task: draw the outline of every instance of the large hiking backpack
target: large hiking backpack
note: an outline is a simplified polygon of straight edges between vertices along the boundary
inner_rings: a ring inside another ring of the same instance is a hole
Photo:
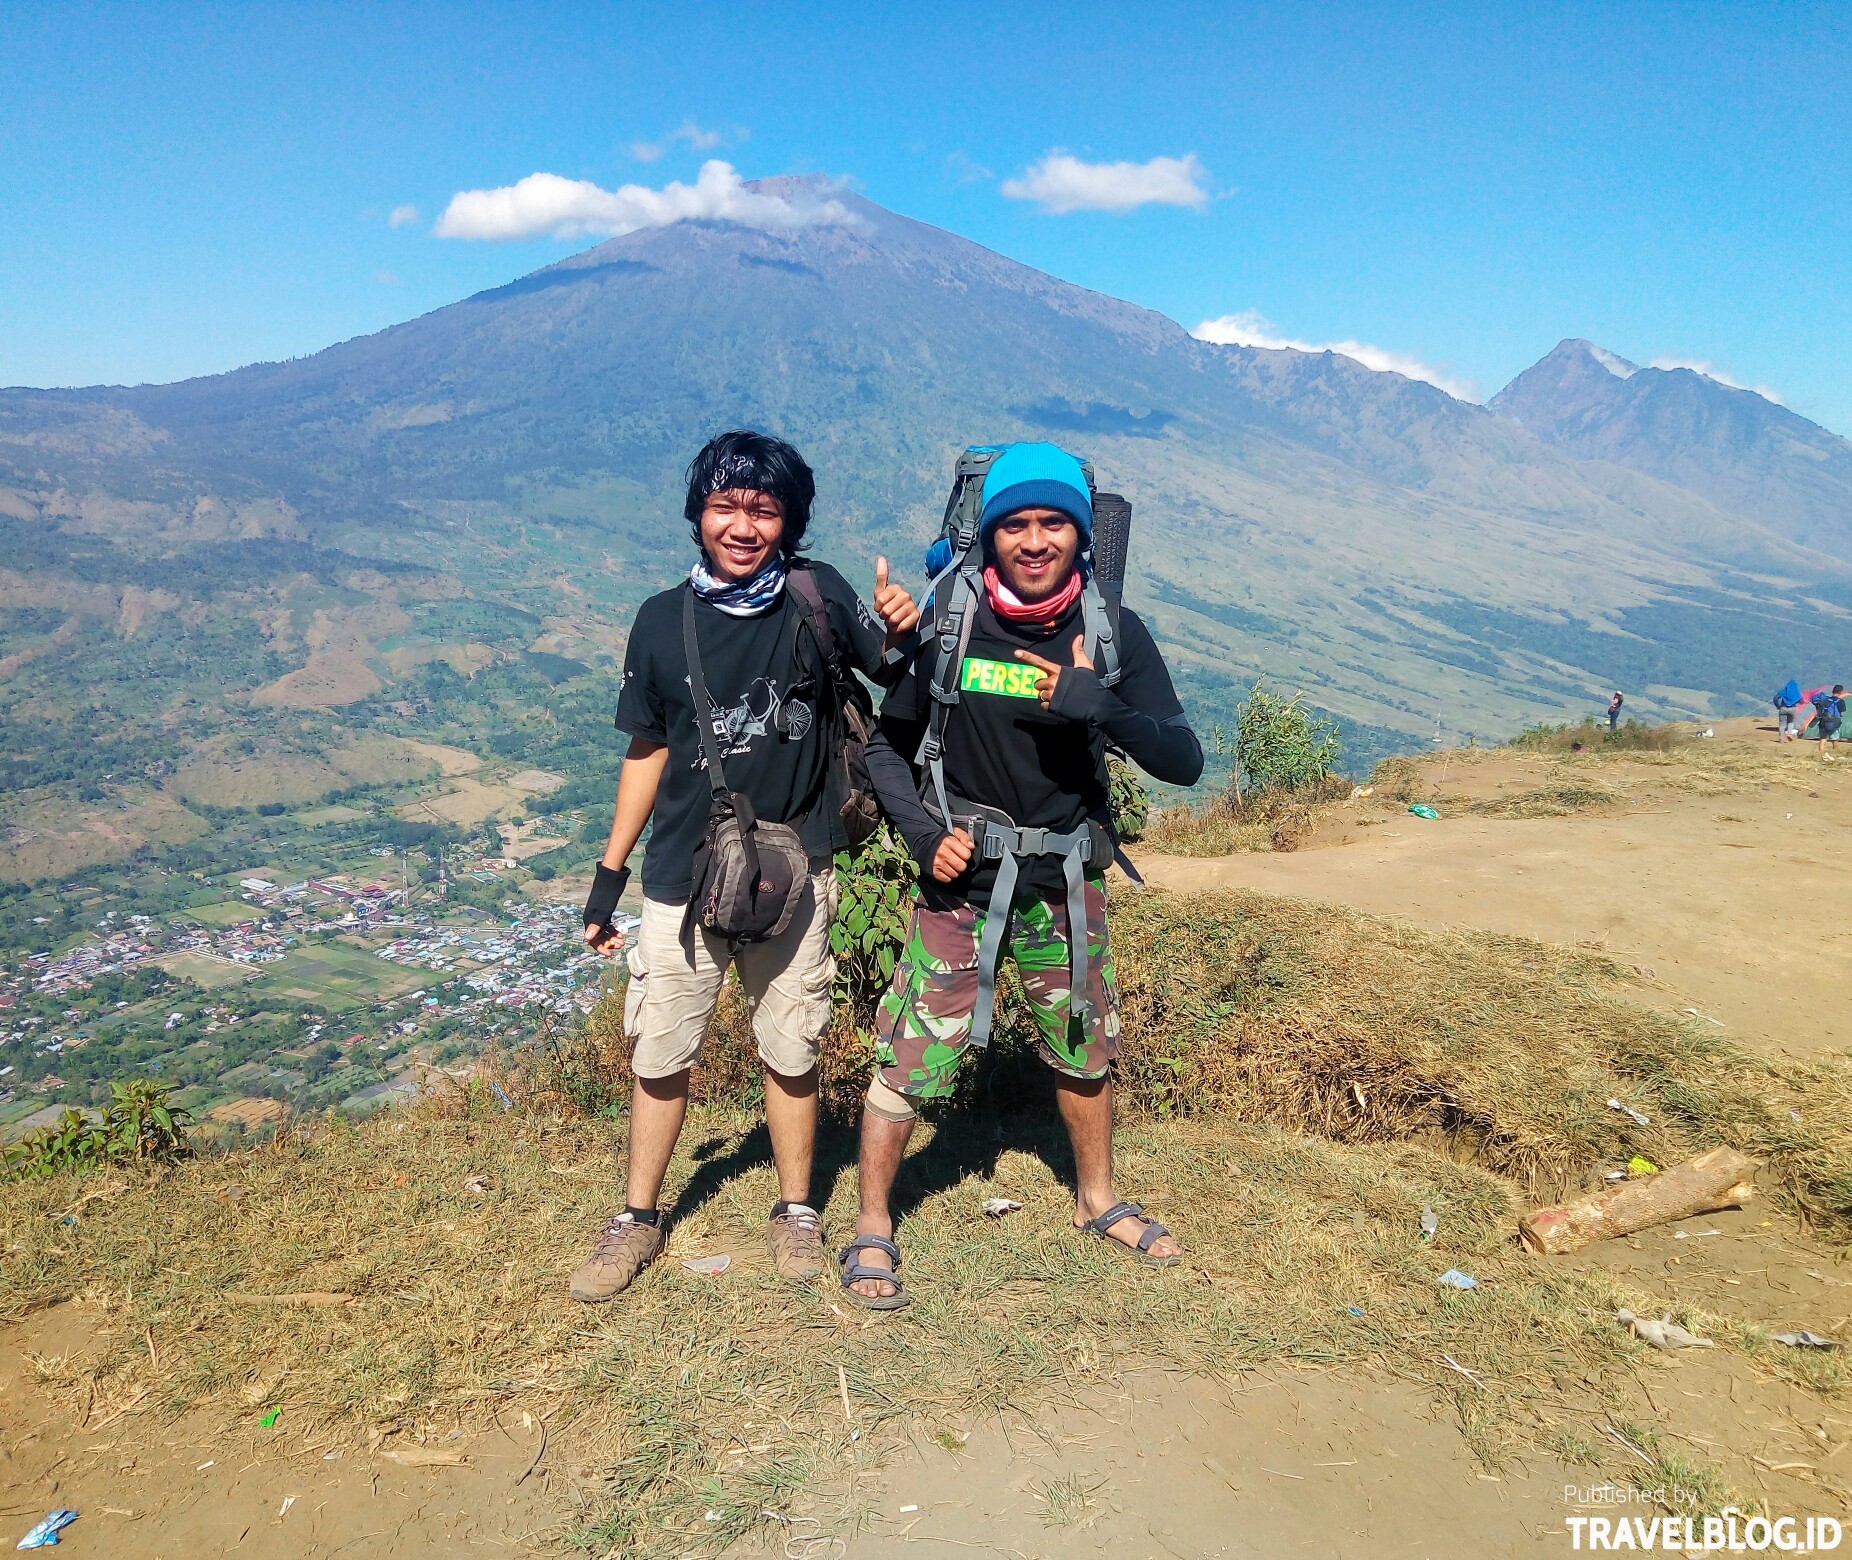
[[[931,701],[927,729],[915,759],[926,804],[948,830],[962,825],[972,837],[980,860],[996,863],[997,873],[985,914],[978,961],[979,989],[970,1031],[971,1044],[986,1046],[993,1018],[995,978],[1022,857],[1046,855],[1060,856],[1065,880],[1070,956],[1070,1016],[1086,1016],[1088,955],[1084,895],[1084,867],[1113,860],[1142,888],[1142,880],[1110,832],[1090,823],[1067,833],[1022,827],[998,809],[969,802],[961,809],[945,789],[944,742],[950,713],[960,700],[960,674],[983,590],[980,530],[985,476],[1006,446],[975,446],[959,455],[940,535],[926,556],[930,579],[923,595],[919,643],[938,640],[938,664],[929,690]],[[1091,462],[1080,462],[1094,506],[1094,535],[1082,561],[1090,568],[1081,597],[1084,647],[1106,687],[1121,679],[1118,632],[1123,576],[1129,540],[1131,505],[1121,495],[1097,492]]]

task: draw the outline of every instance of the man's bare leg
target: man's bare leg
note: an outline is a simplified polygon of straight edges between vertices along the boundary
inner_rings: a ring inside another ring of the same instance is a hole
[[[789,1078],[766,1068],[765,1073],[766,1116],[778,1181],[780,1200],[808,1204],[810,1192],[818,1109],[818,1077],[816,1068]]]
[[[690,1073],[687,1069],[658,1079],[635,1078],[631,1102],[626,1201],[632,1208],[655,1209],[674,1148],[684,1121],[689,1097]]]
[[[1109,1078],[1088,1080],[1057,1073],[1055,1080],[1056,1100],[1070,1139],[1076,1165],[1077,1210],[1074,1222],[1077,1228],[1111,1209],[1119,1200],[1113,1186],[1112,1143],[1113,1119],[1111,1086]],[[1134,1248],[1144,1228],[1139,1219],[1129,1214],[1108,1227],[1108,1236]],[[1148,1252],[1155,1257],[1179,1255],[1182,1249],[1172,1237],[1163,1236],[1152,1242]]]
[[[891,1239],[894,1233],[890,1205],[891,1192],[913,1125],[913,1120],[893,1121],[864,1108],[858,1171],[859,1208],[856,1229],[857,1235],[878,1235]],[[884,1280],[862,1279],[850,1287],[867,1298],[880,1298],[897,1292],[897,1285]],[[885,1252],[864,1247],[855,1258],[866,1266],[891,1270],[892,1264]]]

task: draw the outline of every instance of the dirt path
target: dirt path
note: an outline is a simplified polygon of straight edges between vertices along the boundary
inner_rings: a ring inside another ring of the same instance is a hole
[[[464,1460],[452,1466],[407,1466],[292,1422],[285,1400],[275,1426],[257,1430],[226,1413],[197,1412],[174,1420],[140,1403],[127,1408],[68,1400],[54,1385],[97,1348],[86,1306],[73,1302],[0,1332],[0,1541],[9,1546],[52,1508],[74,1507],[81,1515],[64,1533],[56,1554],[128,1560],[212,1560],[231,1555],[297,1560],[345,1559],[440,1560],[462,1553],[534,1553],[559,1522],[563,1505],[538,1478],[518,1482],[539,1444],[539,1430],[512,1423],[505,1433],[449,1442],[437,1435],[427,1454]]]
[[[1465,799],[1537,783],[1538,774],[1484,769],[1440,786],[1440,820],[1431,822],[1369,801],[1335,843],[1290,853],[1200,857],[1140,856],[1148,882],[1179,889],[1231,886],[1323,900],[1420,923],[1476,927],[1558,943],[1598,945],[1654,974],[1663,989],[1661,1004],[1674,1012],[1693,1006],[1744,1041],[1773,1053],[1806,1056],[1852,1045],[1852,1016],[1843,996],[1852,948],[1852,786],[1839,783],[1852,762],[1824,775],[1811,745],[1796,745],[1781,755],[1793,765],[1794,781],[1718,796],[1681,795],[1652,787],[1650,772],[1596,773],[1590,783],[1618,784],[1634,793],[1636,804],[1619,813],[1516,819],[1459,815]]]

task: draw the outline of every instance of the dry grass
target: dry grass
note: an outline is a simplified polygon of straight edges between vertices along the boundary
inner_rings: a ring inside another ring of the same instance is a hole
[[[1191,1258],[1167,1273],[1141,1269],[1070,1230],[1070,1160],[1038,1092],[1019,1007],[1008,1001],[987,1073],[922,1135],[896,1195],[915,1305],[900,1317],[874,1322],[818,1285],[780,1284],[761,1254],[773,1183],[763,1126],[727,1104],[698,1107],[668,1180],[676,1214],[668,1256],[610,1309],[574,1307],[563,1278],[617,1193],[623,1121],[583,1113],[623,1093],[621,1055],[601,1044],[527,1059],[507,1077],[530,1096],[506,1115],[477,1096],[176,1168],[158,1179],[16,1185],[0,1190],[5,1317],[81,1295],[109,1343],[95,1370],[56,1376],[48,1388],[100,1413],[137,1400],[168,1413],[202,1403],[235,1420],[283,1403],[295,1424],[417,1440],[528,1411],[551,1426],[546,1471],[575,1504],[567,1539],[597,1553],[713,1553],[809,1492],[834,1491],[852,1520],[857,1480],[910,1430],[957,1432],[985,1412],[1084,1392],[1127,1365],[1155,1363],[1222,1377],[1265,1363],[1343,1363],[1394,1370],[1453,1398],[1467,1439],[1489,1463],[1533,1445],[1624,1478],[1647,1472],[1596,1428],[1624,1410],[1637,1352],[1608,1320],[1616,1303],[1651,1309],[1655,1300],[1513,1250],[1511,1222],[1522,1199],[1640,1150],[1662,1163],[1721,1139],[1769,1158],[1771,1188],[1842,1237],[1852,1216],[1852,1074],[1843,1063],[1780,1067],[1627,1001],[1628,973],[1602,957],[1483,934],[1434,935],[1338,910],[1251,895],[1150,895],[1114,905],[1126,1032],[1120,1184],[1183,1232]],[[1773,1370],[1832,1395],[1846,1387],[1843,1360],[1776,1358],[1748,1324],[1719,1318],[1706,1330]],[[748,1098],[755,1070],[736,1007],[724,1015],[702,1085],[711,1098]],[[852,1141],[826,1130],[815,1193],[839,1239],[853,1215]],[[721,1249],[735,1258],[719,1280],[693,1275],[677,1259]],[[347,1305],[264,1305],[237,1295],[351,1295]],[[1466,1267],[1486,1286],[1466,1296],[1436,1289],[1436,1273]],[[829,1064],[840,1083],[866,1065],[843,1035]],[[977,1214],[991,1194],[1026,1204],[1001,1223]],[[1647,1130],[1604,1108],[1613,1094],[1651,1115]],[[1433,1249],[1415,1235],[1424,1203],[1442,1217]],[[1443,1364],[1445,1353],[1486,1381],[1482,1391]]]
[[[1143,847],[1168,854],[1188,856],[1209,856],[1268,851],[1290,852],[1305,844],[1315,829],[1322,810],[1351,791],[1349,782],[1334,779],[1325,784],[1289,790],[1270,790],[1243,796],[1230,789],[1198,807],[1180,806],[1155,810],[1139,840]]]
[[[1563,816],[1578,813],[1596,813],[1610,811],[1625,804],[1628,798],[1609,790],[1573,781],[1558,781],[1508,796],[1488,798],[1470,804],[1465,810],[1469,813],[1482,816],[1522,819]]]

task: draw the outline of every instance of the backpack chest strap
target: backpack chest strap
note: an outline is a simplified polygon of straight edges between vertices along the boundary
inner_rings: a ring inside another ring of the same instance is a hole
[[[1085,868],[1094,859],[1098,830],[1091,822],[1067,832],[1038,828],[1021,828],[998,820],[992,810],[967,816],[954,816],[954,822],[970,831],[983,859],[997,862],[996,878],[984,912],[984,922],[978,950],[978,992],[971,1023],[970,1042],[979,1047],[987,1046],[994,1019],[996,973],[1012,914],[1021,858],[1056,854],[1062,859],[1069,952],[1069,1018],[1085,1020],[1089,1014],[1088,985],[1088,931],[1085,898]]]

